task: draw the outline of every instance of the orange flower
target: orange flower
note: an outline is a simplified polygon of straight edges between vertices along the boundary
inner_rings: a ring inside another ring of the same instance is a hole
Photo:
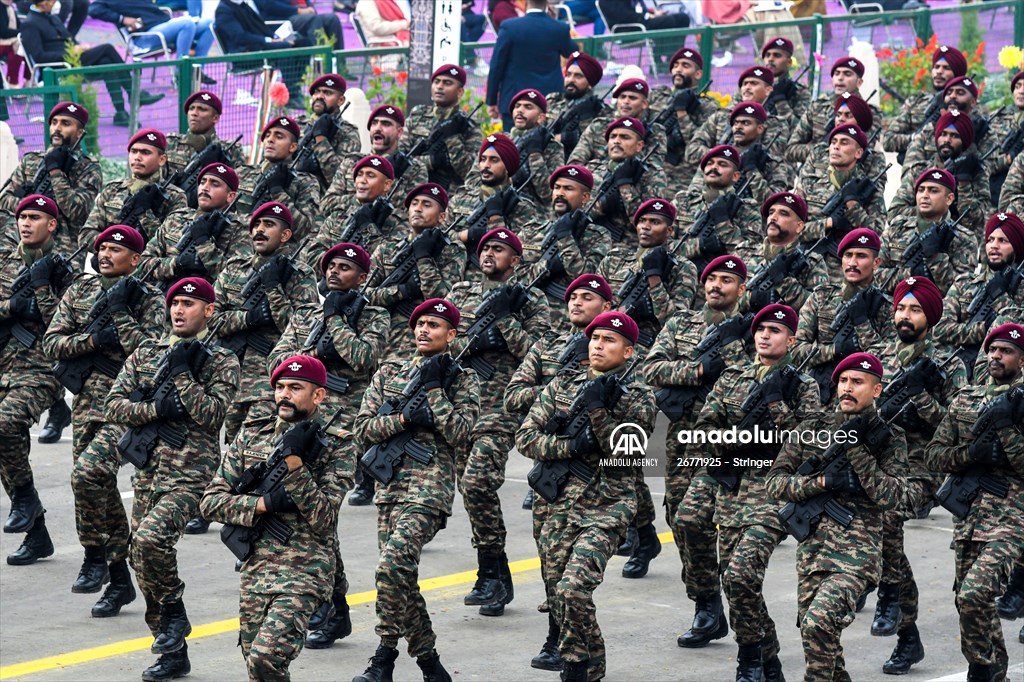
[[[916,37],[915,39],[917,47],[922,47],[926,44],[920,39],[920,37]]]
[[[919,54],[919,48],[916,47],[912,49],[912,54],[916,56],[917,55]]]

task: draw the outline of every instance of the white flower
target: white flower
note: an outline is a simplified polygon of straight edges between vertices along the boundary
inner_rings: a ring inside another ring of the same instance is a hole
[[[297,371],[302,368],[301,364],[297,362],[293,362],[287,366],[292,371]]]
[[[196,289],[195,285],[188,283],[182,287],[184,291],[188,292],[186,293],[191,293],[195,291]]]

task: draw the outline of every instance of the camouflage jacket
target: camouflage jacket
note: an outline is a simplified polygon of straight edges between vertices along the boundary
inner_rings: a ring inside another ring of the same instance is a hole
[[[413,428],[416,440],[434,451],[430,463],[425,465],[407,455],[395,468],[394,477],[386,486],[379,486],[375,498],[376,505],[403,504],[426,508],[447,516],[451,516],[456,484],[456,453],[467,452],[471,445],[470,435],[480,410],[480,386],[476,375],[471,369],[464,369],[446,390],[435,389],[427,392],[427,402],[434,415],[435,429]],[[373,377],[365,394],[353,427],[363,451],[407,429],[400,422],[401,409],[386,415],[377,415],[386,400],[395,405],[401,404],[404,390],[416,374],[423,357],[418,355],[407,363],[384,363]]]
[[[530,199],[538,206],[547,206],[551,205],[552,190],[549,184],[549,178],[555,170],[565,164],[565,158],[564,149],[560,141],[553,139],[545,146],[543,152],[532,152],[522,159],[522,167],[517,174],[530,175],[529,183],[523,190]],[[519,145],[521,139],[533,131],[513,128],[509,133],[510,138]]]
[[[520,238],[524,248],[522,264],[535,262],[540,253],[539,244],[543,237],[542,228],[546,215],[543,207],[533,202],[528,193],[520,193],[520,197],[510,216],[494,216],[488,220],[489,230],[503,225]],[[461,192],[454,196],[447,210],[449,233],[449,240],[458,240],[457,232],[468,228],[465,222],[480,205],[495,194],[510,186],[507,182],[496,188],[480,184],[478,171],[474,170],[471,178]],[[465,219],[454,231],[450,229],[459,218]],[[475,272],[476,268],[467,263],[467,267]],[[467,250],[473,247],[466,244]]]
[[[546,98],[548,105],[547,120],[553,124],[561,119],[564,114],[579,100],[571,100],[566,98],[563,92],[553,92],[547,94]],[[593,118],[581,118],[579,121],[579,127],[577,135],[581,138],[583,133],[595,118],[612,116],[615,110],[602,100],[599,113]],[[584,95],[594,94],[596,96],[592,89]],[[555,136],[561,141],[562,133]]]
[[[830,121],[834,122],[836,94],[832,91],[820,95],[812,101],[800,119],[793,124],[785,155],[787,161],[797,164],[811,159],[813,147],[816,143],[825,139],[831,129],[826,129]],[[884,118],[879,108],[874,103],[869,103],[873,116],[873,127],[884,128]],[[864,97],[860,92],[851,92],[855,94]],[[823,161],[827,163],[827,156]]]
[[[856,576],[870,584],[877,584],[881,571],[882,525],[883,512],[896,508],[903,494],[907,464],[906,440],[900,427],[890,427],[893,437],[880,455],[873,455],[862,445],[846,446],[846,455],[865,493],[835,493],[835,500],[853,512],[854,517],[848,529],[844,528],[824,513],[810,536],[800,543],[797,552],[797,572],[800,577],[817,573],[842,573]],[[783,502],[806,500],[825,491],[820,484],[820,474],[804,475],[796,473],[798,466],[811,457],[821,457],[824,448],[812,443],[804,445],[796,439],[784,445],[767,477],[766,488],[768,495]],[[835,428],[848,421],[847,415],[838,412],[833,415]],[[865,413],[873,413],[875,408],[868,408]]]
[[[809,158],[803,163],[797,182],[798,190],[805,199],[808,207],[808,219],[800,239],[806,244],[812,244],[832,232],[826,225],[826,217],[822,217],[822,210],[836,192],[840,191],[847,182],[855,178],[871,178],[870,170],[857,163],[850,171],[836,172],[828,162],[828,156]],[[883,231],[886,217],[884,199],[886,176],[882,175],[875,183],[876,189],[867,206],[854,202],[854,206],[846,208],[846,218],[853,227],[868,227],[880,235]],[[826,262],[831,264],[835,256],[834,252],[826,255]],[[837,236],[837,245],[842,236]]]
[[[628,184],[622,185],[617,190],[621,198],[621,205],[610,213],[606,213],[605,202],[600,202],[594,206],[590,214],[598,225],[608,228],[613,240],[635,249],[638,244],[635,230],[632,219],[639,207],[645,200],[656,197],[668,198],[668,181],[660,165],[655,165],[647,162],[647,169],[641,177],[639,186]],[[594,187],[593,196],[597,198],[599,189],[606,178],[616,170],[621,162],[605,160],[587,165],[594,176]],[[619,240],[615,240],[612,227],[622,231],[623,237]]]
[[[674,145],[671,139],[666,139],[665,162],[663,169],[673,190],[678,191],[688,185],[697,170],[697,163],[687,156],[688,142],[712,115],[720,109],[718,102],[711,97],[701,96],[698,101],[698,109],[692,116],[684,111],[676,112],[676,119],[683,145]],[[650,108],[656,118],[660,116],[664,110],[672,105],[678,91],[668,86],[657,86],[650,91]],[[679,159],[675,164],[672,159]]]
[[[191,372],[175,375],[173,383],[188,416],[174,422],[187,428],[188,438],[183,448],[174,448],[162,439],[158,439],[146,465],[136,471],[134,479],[135,491],[143,490],[156,495],[172,491],[185,491],[200,494],[209,482],[220,460],[218,437],[228,407],[234,399],[239,383],[239,365],[234,353],[214,345],[209,350],[212,355],[205,363],[198,377],[194,379]],[[174,344],[181,340],[170,334],[157,341],[147,340],[129,355],[123,368],[111,387],[106,408],[106,422],[125,428],[143,426],[159,419],[155,401],[138,399],[134,391],[152,389],[163,359]],[[197,339],[201,342],[206,335],[205,329]]]
[[[319,276],[319,260],[325,252],[337,244],[346,241],[361,245],[370,253],[389,241],[396,239],[402,232],[401,224],[404,219],[394,211],[380,226],[371,221],[349,235],[344,234],[349,227],[350,221],[358,210],[368,204],[358,201],[353,192],[342,199],[335,207],[331,214],[324,213],[310,238],[311,242],[306,251],[304,259]]]
[[[1000,175],[1007,172],[1011,164],[1006,153],[999,149],[1007,138],[1024,125],[1024,110],[1007,107],[992,117],[989,131],[984,139],[983,144],[987,151],[993,147],[998,148],[985,162],[988,170],[992,176]]]
[[[12,335],[0,349],[0,390],[15,387],[54,387],[58,384],[51,371],[52,363],[44,352],[42,338],[56,310],[62,291],[54,291],[52,284],[35,289],[35,299],[42,318],[41,322],[18,320],[11,314],[10,305],[13,285],[16,279],[37,260],[49,254],[58,252],[53,240],[49,240],[42,250],[26,251],[19,242],[11,249],[7,243],[0,243],[0,331],[10,322],[16,322],[37,339],[28,349]]]
[[[239,186],[236,212],[248,222],[248,216],[264,203],[276,201],[285,205],[291,210],[293,217],[293,239],[301,240],[308,234],[313,235],[317,233],[321,213],[319,205],[321,194],[319,182],[313,175],[301,172],[295,173],[286,189],[277,193],[263,192],[258,205],[252,195],[264,174],[269,170],[272,164],[264,160],[256,165],[245,165],[237,170],[239,177]],[[291,160],[282,163],[291,164]]]
[[[731,110],[718,108],[692,134],[686,147],[685,161],[694,168],[694,175],[699,174],[698,163],[705,153],[725,139],[727,143],[734,144],[730,120]],[[787,137],[792,124],[789,118],[780,115],[769,117],[762,138],[765,144],[774,140],[767,150],[776,159],[783,159]]]
[[[581,340],[585,348],[588,344],[583,329],[573,328],[571,332],[561,332],[557,330],[549,330],[537,343],[533,344],[513,374],[505,390],[503,404],[507,412],[523,415],[527,413],[542,390],[557,374],[565,372],[574,372],[590,363],[588,357],[576,364],[570,364],[575,356],[575,344]]]
[[[180,253],[177,245],[186,229],[198,218],[206,213],[197,209],[191,214],[176,214],[165,221],[147,243],[138,272],[141,279],[166,286],[186,275],[177,271],[175,260]],[[237,214],[231,213],[225,216],[229,223],[217,240],[211,239],[196,247],[196,252],[207,273],[207,279],[216,280],[229,257],[253,254],[247,225],[242,222]]]
[[[268,532],[263,532],[255,543],[254,554],[242,565],[240,583],[242,599],[249,593],[266,594],[312,595],[325,601],[330,595],[332,584],[325,576],[332,576],[336,567],[332,545],[337,530],[338,514],[345,492],[353,486],[355,461],[358,454],[354,437],[351,432],[332,426],[327,431],[327,445],[314,461],[286,474],[281,482],[297,509],[289,512],[277,512],[275,516],[292,528],[293,534],[287,544],[281,543]],[[291,425],[272,415],[247,420],[222,459],[202,498],[201,509],[205,518],[223,523],[251,527],[261,520],[255,507],[260,497],[255,494],[236,494],[233,489],[247,468],[265,461],[273,453],[275,440]],[[321,409],[311,419],[323,426],[324,413]]]
[[[680,256],[705,264],[722,253],[737,255],[747,263],[756,258],[763,238],[761,217],[758,204],[749,196],[742,198],[739,209],[732,220],[715,224],[714,229],[725,250],[721,253],[703,254],[699,240],[687,235],[695,226],[696,221],[721,194],[719,190],[709,188],[704,184],[702,175],[697,174],[688,189],[675,195],[674,203],[679,210],[677,220],[677,233],[683,241]],[[725,193],[730,194],[735,193],[736,187],[732,186]],[[703,290],[697,296],[699,301],[703,301]]]
[[[913,215],[903,215],[890,220],[881,236],[883,248],[880,254],[883,269],[875,274],[879,282],[885,282],[883,289],[891,292],[899,281],[913,275],[929,277],[938,287],[945,294],[953,284],[956,277],[972,273],[978,261],[978,242],[972,231],[964,227],[962,223],[957,227],[951,244],[946,252],[940,252],[925,260],[926,266],[925,271],[912,272],[902,258],[904,251],[914,243],[915,238],[926,233],[930,228],[952,218],[948,213],[937,222],[924,221],[915,211]]]
[[[334,120],[338,128],[332,139],[326,139],[313,143],[312,153],[324,177],[325,184],[329,186],[341,166],[343,157],[347,154],[358,153],[361,148],[361,140],[358,128],[351,123],[343,119],[339,112],[330,115]],[[300,139],[306,135],[311,129],[318,117],[312,117],[306,124]]]
[[[450,194],[455,194],[466,182],[471,170],[475,168],[483,138],[482,131],[475,121],[471,121],[466,133],[449,137],[446,141],[450,163],[454,174],[451,184],[447,189]],[[401,151],[408,152],[419,142],[426,139],[438,123],[449,118],[457,112],[455,107],[444,109],[431,105],[417,105],[408,113],[400,146]],[[421,148],[423,155],[421,159],[429,171],[434,171],[426,149]]]
[[[939,158],[934,142],[925,148],[913,147],[908,152],[903,167],[900,186],[889,205],[889,220],[900,214],[912,214],[916,212],[916,206],[914,185],[920,174],[929,168],[943,168],[946,164]],[[969,178],[961,176],[957,178],[957,205],[960,210],[969,209],[969,216],[961,223],[965,229],[983,232],[984,222],[991,213],[992,203],[989,181],[989,161],[980,161],[980,171]],[[967,150],[967,155],[980,156],[975,146]]]
[[[97,353],[123,366],[127,356],[147,340],[156,341],[163,332],[166,310],[162,293],[151,286],[142,284],[146,294],[133,309],[113,313],[111,317],[120,345],[118,349],[94,350],[86,328],[93,320],[90,312],[103,293],[122,278],[111,279],[92,274],[86,274],[79,277],[64,294],[42,340],[43,350],[51,360],[60,361]],[[74,409],[81,421],[104,422],[104,406],[115,377],[107,376],[94,366],[86,378],[82,391],[74,397]]]
[[[327,216],[334,216],[346,202],[348,197],[354,193],[354,166],[367,155],[358,152],[343,155],[340,159],[339,167],[332,180],[319,205],[321,214]],[[399,218],[399,222],[406,222],[405,208],[402,200],[407,193],[417,186],[428,182],[428,173],[423,157],[412,157],[407,171],[395,179],[395,183],[401,183],[401,187],[394,197],[395,213]],[[386,157],[392,160],[393,155]]]
[[[205,134],[197,135],[190,133],[171,133],[166,136],[167,143],[166,156],[167,154],[166,173],[171,174],[184,170],[195,154],[213,144],[219,144],[229,166],[237,170],[246,163],[244,152],[240,144],[232,145],[230,141],[222,140],[217,137],[216,130],[212,129]]]
[[[102,231],[115,224],[125,224],[120,214],[125,204],[133,194],[131,187],[138,181],[133,178],[113,181],[105,185],[97,197],[87,218],[78,235],[78,245],[87,244],[90,249],[96,238]],[[183,219],[190,211],[185,193],[175,186],[171,185],[163,189],[166,197],[162,204],[155,212],[151,209],[143,213],[137,225],[131,225],[138,229],[147,243],[155,236],[159,227],[167,220]],[[147,180],[145,184],[159,183],[163,180],[158,173]]]
[[[937,158],[935,134],[935,128],[936,122],[927,123],[920,131],[913,135],[908,146],[901,173],[904,180],[914,172],[913,179],[926,168],[932,165],[943,165],[932,160]],[[995,129],[1003,118],[1011,118],[1001,113],[993,117],[989,115],[984,106],[979,105],[971,114],[972,121],[976,121],[982,117],[990,119],[991,128],[980,140],[975,137],[972,148],[979,157],[983,157],[994,147],[998,147],[1002,141]],[[991,167],[999,153],[998,149],[988,158],[994,158],[991,165],[987,158],[982,164]],[[987,167],[986,174],[991,169]]]
[[[966,346],[977,346],[982,343],[990,327],[984,319],[972,323],[968,310],[975,297],[984,294],[986,284],[997,274],[985,265],[981,273],[970,272],[957,277],[943,299],[944,311],[943,316],[934,328],[934,337],[937,343],[956,349]],[[1016,292],[1002,293],[991,302],[996,315],[1017,307],[1024,307],[1024,284],[1018,284]]]
[[[594,118],[581,135],[579,142],[570,155],[567,162],[589,166],[593,163],[602,163],[607,161],[607,146],[605,134],[607,126],[620,117],[615,111],[604,116]],[[641,154],[646,154],[653,146],[657,147],[647,162],[659,168],[663,168],[667,144],[667,139],[664,127],[655,121],[655,116],[649,108],[642,116],[637,117],[645,127],[644,148]]]
[[[1024,153],[1020,153],[1014,160],[1009,169],[999,197],[998,209],[1003,212],[1010,212],[1020,215],[1024,215]]]
[[[937,94],[941,99],[941,90],[937,92],[920,92],[909,95],[904,101],[897,115],[889,120],[885,130],[882,135],[883,150],[891,152],[906,152],[914,135],[924,123],[923,116],[932,100]]]
[[[821,255],[804,249],[804,255],[807,265],[794,276],[786,275],[774,288],[775,293],[781,302],[799,311],[815,289],[829,282],[829,273],[824,259]],[[748,270],[747,287],[761,270],[770,266],[771,262],[781,253],[791,253],[800,245],[798,240],[784,246],[773,245],[765,238],[762,243],[761,252],[750,260],[744,260]],[[751,291],[748,287],[746,302],[749,301]]]

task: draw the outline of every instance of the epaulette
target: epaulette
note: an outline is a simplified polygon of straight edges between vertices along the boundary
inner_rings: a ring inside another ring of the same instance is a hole
[[[341,440],[346,440],[355,436],[354,432],[337,425],[332,425],[325,429],[325,432]]]

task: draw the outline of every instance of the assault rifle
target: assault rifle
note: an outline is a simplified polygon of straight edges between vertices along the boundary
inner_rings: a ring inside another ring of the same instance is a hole
[[[346,292],[331,291],[324,300],[323,317],[317,320],[312,327],[302,348],[304,352],[315,349],[319,358],[327,363],[331,354],[337,356],[337,361],[343,361],[336,349],[328,327],[328,320],[332,317],[340,315],[344,316],[353,330],[357,332],[356,325],[359,317],[368,302],[364,295],[370,278],[356,294],[355,299],[344,307],[339,307],[340,299]],[[340,394],[346,393],[350,384],[348,378],[334,374],[328,371],[326,387],[330,390]]]
[[[770,304],[782,301],[776,292],[776,288],[788,277],[795,277],[805,270],[809,265],[807,254],[798,246],[792,250],[779,253],[768,264],[754,275],[748,283],[747,290],[749,297],[750,309],[756,312]]]
[[[699,212],[684,239],[695,239],[700,246],[709,241],[720,243],[715,230],[716,226],[711,219],[711,209],[725,202],[728,195],[723,194],[718,197],[705,209]],[[711,254],[705,253],[702,248],[701,253],[689,259],[695,264],[699,273],[715,257],[722,254],[717,253]],[[742,200],[752,181],[755,173],[748,173],[736,190],[735,195]]]
[[[578,143],[582,132],[581,127],[582,120],[596,118],[602,110],[603,102],[616,86],[612,84],[600,98],[592,93],[576,100],[564,109],[551,126],[551,131],[556,135],[560,135],[560,140],[563,145],[565,161],[568,160]]]
[[[320,185],[321,191],[325,191],[330,185],[314,151],[315,142],[314,125],[308,125],[308,128],[298,143],[298,148],[289,169],[296,172],[304,172],[312,174],[316,177]],[[346,102],[341,108],[338,114],[340,117],[349,107],[351,102]]]
[[[915,131],[915,135],[926,127],[927,125],[936,123],[941,115],[941,111],[944,105],[944,92],[937,92],[932,98],[922,114],[921,122]]]
[[[9,301],[13,302],[17,299],[22,299],[33,313],[32,318],[24,321],[44,322],[40,310],[39,312],[35,291],[31,286],[30,266],[23,266],[11,285]],[[55,294],[64,290],[70,283],[75,274],[74,260],[89,244],[82,244],[68,259],[56,253],[43,257],[52,259],[53,265],[50,282]],[[18,317],[10,317],[0,321],[0,352],[6,347],[12,337],[16,339],[26,348],[32,348],[38,339],[37,335],[28,330]]]
[[[32,194],[41,194],[55,200],[52,182],[46,168],[45,155],[41,162],[31,182],[23,184],[16,193],[19,198],[23,198]],[[68,150],[71,158],[70,163],[72,167],[81,157],[79,147],[84,137],[83,133]]]
[[[535,282],[525,286],[521,283],[507,284],[495,288],[488,292],[475,312],[476,319],[466,332],[467,340],[463,353],[468,351],[472,340],[489,333],[497,322],[506,315],[500,316],[491,310],[495,297],[505,290],[511,293],[519,290],[519,295],[529,298],[529,289],[534,286]],[[481,356],[471,351],[467,356],[466,364],[470,367],[485,381],[491,380],[495,372],[495,367]],[[510,311],[509,315],[514,314],[515,311]]]
[[[1009,132],[1003,140],[999,147],[1000,153],[1009,157],[1012,165],[1013,160],[1024,150],[1024,121],[1022,124]],[[992,203],[995,207],[998,205],[1002,187],[1005,181],[1010,166],[996,174],[990,175],[990,190],[992,198]]]
[[[223,209],[218,209],[198,216],[185,226],[175,247],[180,257],[190,253],[195,261],[201,264],[198,254],[198,247],[209,241],[217,241],[230,224],[229,214],[238,200],[236,194],[236,199]],[[176,277],[197,276],[208,278],[209,270],[204,266],[199,269],[190,269],[186,271],[174,273]],[[201,223],[209,223],[205,233],[197,237],[196,232]]]
[[[393,260],[394,268],[377,286],[381,288],[397,287],[413,280],[419,285],[417,262],[413,248],[413,244],[419,236],[408,242],[399,252]],[[422,302],[422,298],[418,297],[414,299],[404,299],[394,305],[394,311],[406,319],[410,318],[416,306]],[[444,234],[440,227],[427,229],[438,229],[441,233],[441,248],[435,257],[439,256],[444,247],[451,243]],[[461,216],[451,227],[456,227],[461,220]]]
[[[521,194],[536,172],[532,170],[518,186],[512,184],[485,200],[479,201],[474,209],[468,216],[465,221],[467,233],[466,249],[467,261],[471,267],[479,269],[479,258],[477,251],[480,239],[489,231],[488,224],[489,218],[495,215],[502,215],[507,220],[523,198]],[[495,212],[495,207],[499,207],[500,211]]]
[[[880,416],[888,422],[893,422],[897,414],[903,410],[913,396],[923,392],[937,393],[945,382],[947,376],[944,368],[951,362],[957,359],[955,355],[951,355],[942,365],[938,365],[933,359],[927,356],[921,356],[911,365],[898,371],[894,377],[886,384],[880,397],[878,411]],[[916,411],[912,411],[903,419],[902,426],[916,430],[926,430],[930,432],[935,430],[916,416]]]
[[[541,253],[536,263],[544,265],[544,273],[538,277],[536,286],[542,289],[547,295],[560,300],[564,299],[566,288],[553,280],[565,272],[557,235],[562,224],[572,221],[577,221],[571,232],[571,236],[578,245],[582,242],[586,228],[590,223],[589,215],[582,213],[577,218],[575,210],[558,218],[550,224],[540,245]]]
[[[378,197],[368,204],[364,204],[351,215],[344,225],[338,241],[364,245],[366,241],[363,237],[363,232],[369,222],[377,221],[378,227],[383,230],[384,224],[391,215],[395,208],[391,200],[401,186],[405,176],[395,181],[388,193]],[[361,213],[365,209],[367,213]]]
[[[973,325],[983,322],[990,325],[997,315],[994,305],[995,301],[1005,294],[1012,297],[1016,295],[1024,279],[1024,261],[1015,266],[1007,266],[1002,270],[994,273],[985,285],[978,289],[967,309],[968,324]],[[968,369],[973,368],[976,359],[981,347],[980,343],[965,344],[956,353],[963,361]]]
[[[575,332],[568,340],[558,358],[560,371],[568,367],[576,367],[585,360],[589,360],[589,337],[583,332]]]
[[[812,246],[812,251],[827,257],[835,257],[839,242],[850,230],[841,230],[835,223],[836,218],[845,218],[848,200],[855,200],[863,206],[872,199],[877,190],[875,183],[886,174],[892,164],[890,163],[875,175],[869,178],[870,188],[866,195],[853,196],[844,198],[843,194],[849,186],[852,190],[854,183],[858,183],[864,178],[851,178],[839,189],[834,192],[821,210],[820,218],[833,218],[833,226],[824,237]]]
[[[668,146],[666,153],[666,160],[672,165],[677,165],[681,162],[686,141],[682,137],[679,127],[678,112],[685,109],[676,109],[679,96],[688,90],[692,92],[695,88],[687,88],[674,95],[673,99],[653,121],[665,127]],[[714,80],[710,80],[694,95],[697,100],[704,96]]]
[[[481,101],[469,112],[456,112],[450,118],[436,123],[430,133],[415,144],[408,153],[411,158],[427,153],[434,144],[444,142],[448,139],[463,132],[463,128],[472,124],[474,116],[485,102]]]
[[[605,195],[617,190],[613,183],[615,183],[614,172],[607,173],[597,191],[593,196],[591,203],[585,207],[584,212],[589,215],[595,206],[604,199]],[[606,215],[606,219],[602,224],[609,232],[614,240],[618,242],[624,238],[625,234],[625,228],[611,223],[609,219],[610,217]],[[646,170],[646,162],[657,149],[657,144],[652,143],[647,152],[640,160],[640,165]]]
[[[873,285],[859,291],[848,301],[841,304],[830,326],[833,336],[833,345],[844,345],[851,339],[858,343],[855,326],[874,319],[885,300],[881,289]],[[822,405],[826,405],[831,401],[835,390],[831,380],[832,373],[842,358],[836,358],[830,362],[813,367],[809,372],[819,385]],[[873,289],[877,291],[875,305],[869,311],[867,296]]]
[[[238,145],[243,136],[241,134],[225,148],[219,142],[209,145],[201,151],[194,153],[190,160],[184,168],[172,174],[169,179],[171,185],[177,186],[185,192],[189,207],[194,209],[198,206],[197,195],[198,176],[201,170],[212,163],[229,163],[227,151]]]
[[[910,243],[904,250],[900,259],[902,267],[894,268],[890,271],[890,278],[904,268],[908,269],[911,276],[923,276],[935,280],[927,261],[941,253],[948,253],[957,232],[957,227],[966,216],[974,205],[972,204],[960,212],[959,217],[954,221],[947,219],[940,223],[936,223],[923,233],[916,233]]]
[[[773,92],[769,95],[764,104],[766,111],[771,115],[777,115],[777,103],[784,100],[788,101],[790,96],[807,87],[800,81],[810,68],[810,64],[807,64],[794,78],[782,77],[775,80]],[[788,88],[786,85],[787,81],[792,84],[792,93],[787,93]]]

